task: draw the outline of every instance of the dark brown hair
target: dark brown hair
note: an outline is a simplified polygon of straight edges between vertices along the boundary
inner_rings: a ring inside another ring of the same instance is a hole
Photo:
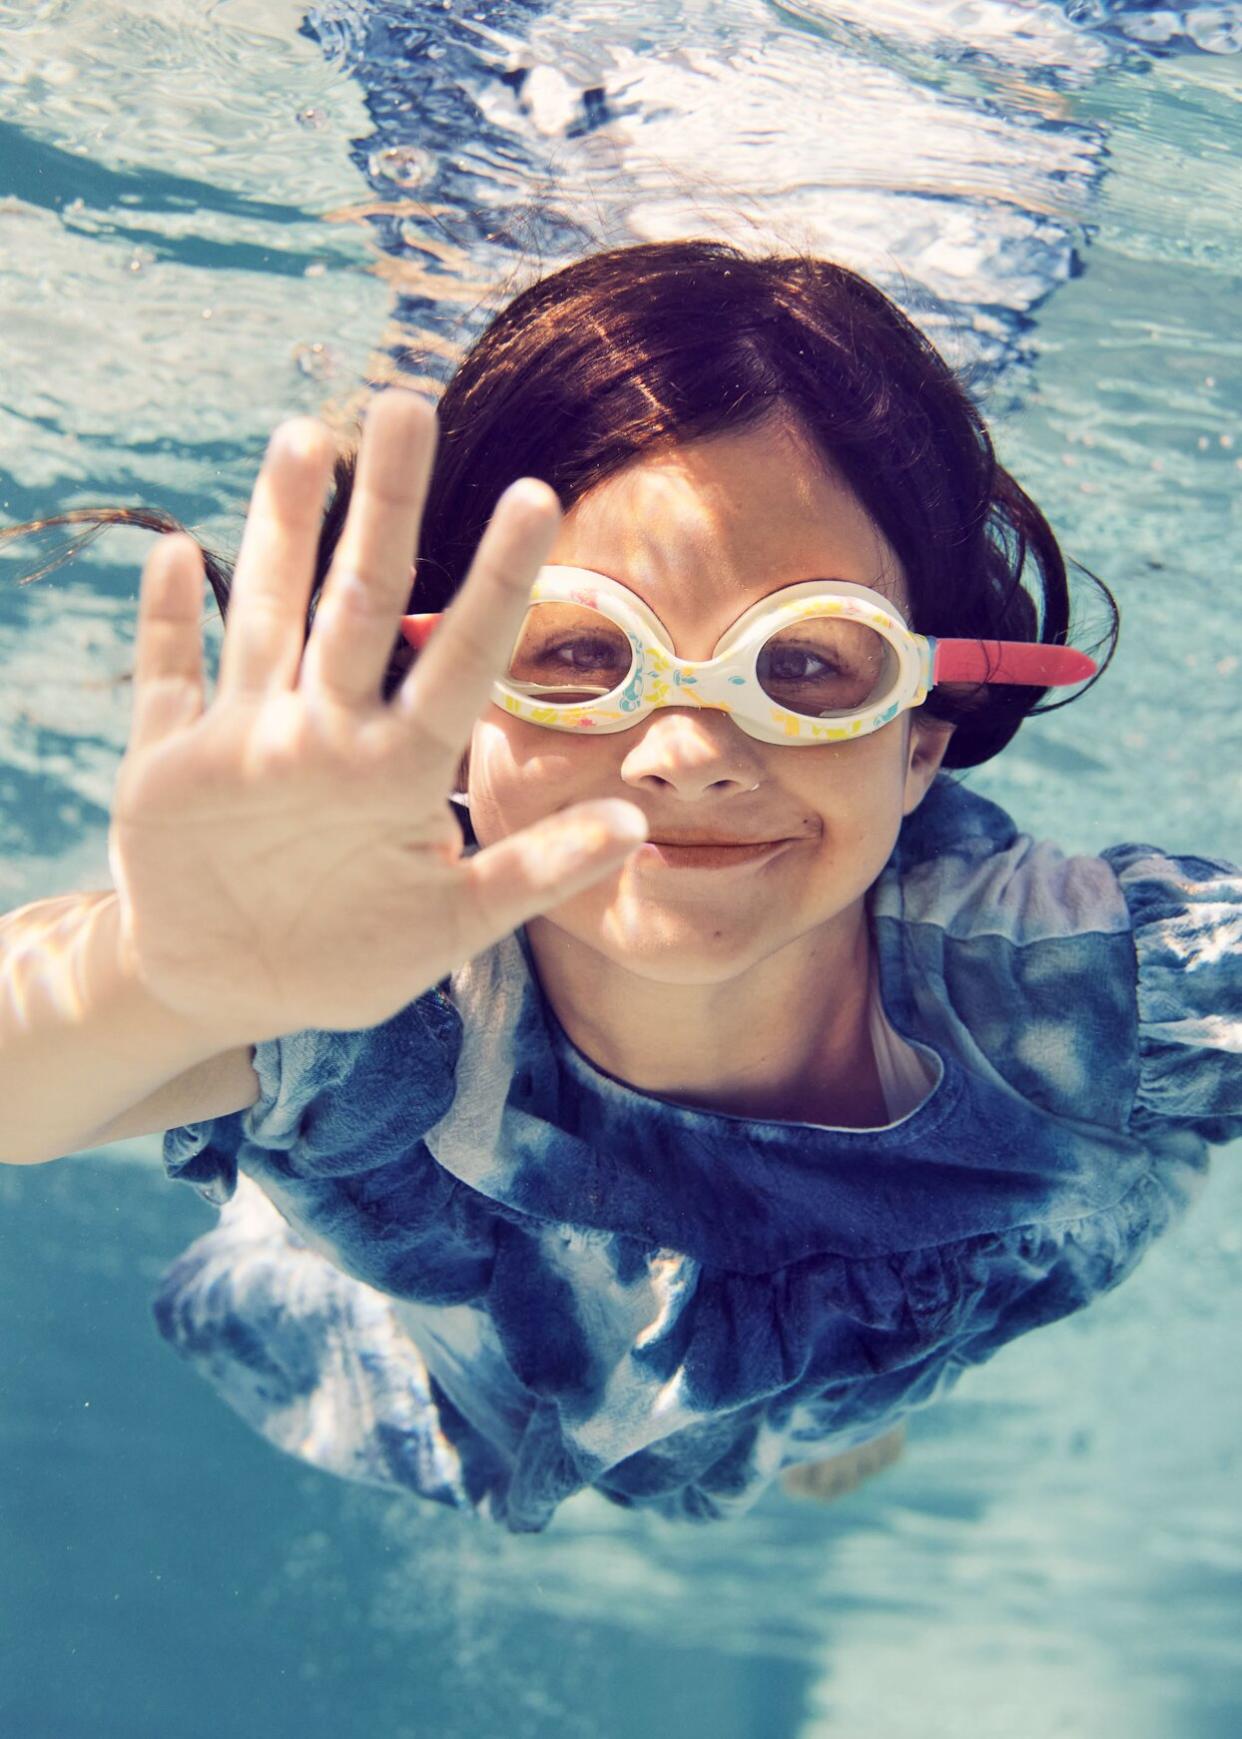
[[[438,403],[439,444],[419,541],[415,609],[441,610],[460,587],[498,496],[520,475],[546,480],[565,509],[645,452],[747,427],[777,412],[801,425],[851,489],[902,562],[916,631],[937,636],[1068,643],[1070,598],[1065,561],[1045,516],[996,459],[988,431],[967,387],[918,328],[872,282],[840,265],[797,253],[750,258],[724,241],[690,240],[619,247],[591,253],[520,292],[491,322],[455,370]],[[943,765],[973,767],[998,753],[1046,695],[1046,689],[999,686],[932,690],[924,711],[956,725]],[[341,454],[320,538],[307,630],[350,502],[355,456]],[[119,520],[171,531],[176,522],[148,510],[80,510],[0,535],[11,536],[49,524]],[[383,681],[385,698],[397,688],[415,654],[398,639]],[[230,569],[205,551],[207,574],[223,616],[227,611]],[[1082,568],[1107,604],[1105,668],[1117,643],[1117,605],[1102,582]]]

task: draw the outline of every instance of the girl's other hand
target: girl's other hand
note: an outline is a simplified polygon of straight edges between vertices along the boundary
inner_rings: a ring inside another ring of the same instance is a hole
[[[466,859],[447,801],[459,759],[516,639],[533,581],[558,535],[560,508],[547,484],[522,478],[501,497],[458,597],[392,701],[382,700],[381,681],[409,601],[410,573],[437,440],[435,411],[411,393],[389,389],[370,406],[349,511],[305,648],[304,625],[334,448],[324,426],[298,418],[278,428],[256,483],[232,587],[216,694],[205,705],[200,623],[204,576],[198,546],[180,534],[159,540],[141,580],[131,734],[117,781],[108,848],[122,913],[123,946],[149,992],[180,1014],[204,1022],[226,1043],[250,1043],[309,1027],[350,1031],[379,1024],[493,942],[619,867],[646,834],[640,810],[618,800],[599,800],[559,813]]]

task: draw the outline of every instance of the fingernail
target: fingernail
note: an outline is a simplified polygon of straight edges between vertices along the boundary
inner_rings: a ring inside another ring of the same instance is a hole
[[[315,457],[321,445],[317,425],[308,419],[300,418],[285,422],[275,431],[269,444],[269,455],[277,455],[301,461]]]
[[[501,502],[507,507],[517,507],[529,511],[544,513],[551,507],[559,508],[559,501],[551,487],[537,478],[523,477],[508,486],[501,496]]]
[[[641,811],[633,804],[621,799],[600,799],[594,812],[604,824],[606,832],[616,838],[627,841],[645,841],[648,836],[647,823]]]

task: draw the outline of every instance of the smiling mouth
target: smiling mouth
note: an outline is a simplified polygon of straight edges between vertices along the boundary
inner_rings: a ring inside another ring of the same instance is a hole
[[[792,842],[786,838],[745,844],[725,843],[677,844],[648,839],[631,861],[641,864],[674,868],[723,868],[764,861]]]

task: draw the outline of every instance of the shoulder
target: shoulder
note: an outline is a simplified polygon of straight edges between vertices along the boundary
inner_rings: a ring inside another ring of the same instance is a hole
[[[291,1119],[315,1101],[348,1094],[350,1116],[355,1119],[372,1103],[398,1099],[411,1103],[425,1096],[438,1097],[452,1069],[460,1043],[461,1023],[445,985],[427,991],[376,1027],[351,1031],[307,1029],[256,1045],[253,1062],[262,1090],[254,1126]]]
[[[236,1187],[239,1155],[246,1153],[254,1164],[262,1153],[288,1155],[284,1170],[310,1175],[364,1170],[409,1147],[441,1118],[453,1101],[462,1022],[444,983],[423,994],[378,1026],[349,1032],[309,1028],[258,1043],[248,1055],[257,1085],[241,1108],[167,1128],[162,1152],[167,1176],[192,1183],[215,1206],[230,1200]]]
[[[912,981],[911,1000],[926,1026],[973,1059],[986,1059],[1010,1085],[1043,1108],[1133,1130],[1135,1113],[1222,1142],[1242,1127],[1242,875],[1229,863],[1140,844],[1119,844],[1094,855],[1073,855],[1021,832],[1001,808],[949,780],[938,781],[904,829],[876,894],[875,914]]]
[[[1040,841],[1023,832],[1000,806],[942,775],[904,826],[884,880],[876,912],[912,924],[935,926],[956,939],[990,936],[1020,947],[1045,941],[1125,934],[1131,926],[1128,911],[1116,874],[1102,855],[1068,855],[1054,841]]]

